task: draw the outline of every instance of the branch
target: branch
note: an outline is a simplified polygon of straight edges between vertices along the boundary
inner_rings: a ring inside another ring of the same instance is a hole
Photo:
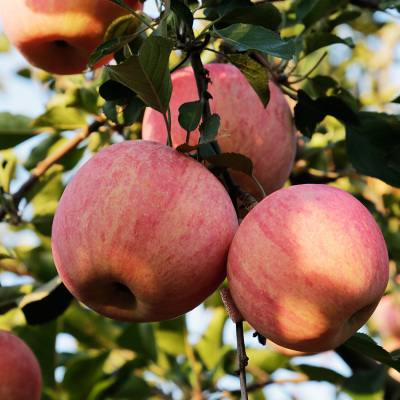
[[[96,131],[108,121],[105,117],[101,119],[97,119],[92,123],[82,130],[73,138],[68,141],[63,145],[44,159],[38,163],[36,167],[32,171],[27,181],[22,184],[20,188],[11,198],[13,208],[17,211],[21,201],[32,187],[38,182],[40,177],[53,165],[56,163],[69,152],[78,146],[78,144],[88,137],[91,133]],[[7,214],[7,210],[3,208],[0,208],[0,221],[2,221]]]
[[[379,364],[373,360],[344,345],[342,345],[335,349],[335,351],[349,366],[353,370],[368,370],[376,368]],[[398,394],[400,390],[400,383],[390,376],[388,374],[385,380],[385,389],[384,400],[391,400],[396,399]]]
[[[246,367],[248,364],[248,358],[246,354],[245,348],[243,328],[243,321],[236,322],[237,351],[237,369],[234,373],[240,378],[241,398],[243,400],[248,400],[246,377]]]

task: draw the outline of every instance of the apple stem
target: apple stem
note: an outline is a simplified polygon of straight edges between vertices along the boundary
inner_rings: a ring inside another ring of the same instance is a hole
[[[246,367],[248,364],[248,358],[246,354],[245,347],[243,327],[243,321],[236,322],[237,353],[237,370],[235,371],[236,375],[240,377],[241,399],[243,400],[247,400],[248,398],[246,378]]]

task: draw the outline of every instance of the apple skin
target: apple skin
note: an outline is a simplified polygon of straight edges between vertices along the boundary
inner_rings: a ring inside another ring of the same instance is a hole
[[[284,96],[278,87],[271,80],[269,84],[271,96],[266,110],[257,95],[239,69],[232,65],[226,64],[209,64],[205,65],[212,83],[207,89],[213,97],[210,101],[211,112],[219,114],[221,118],[220,130],[224,129],[229,132],[229,137],[223,137],[218,140],[223,152],[232,152],[244,154],[252,160],[255,171],[255,176],[267,194],[281,188],[287,180],[292,169],[296,151],[297,135],[290,108]],[[171,115],[171,126],[173,146],[175,147],[186,142],[186,131],[181,128],[178,121],[179,108],[183,103],[198,100],[198,94],[192,67],[186,67],[171,74],[173,89],[170,105]],[[162,115],[153,109],[147,108],[144,115],[142,130],[142,139],[153,140],[166,144],[167,132]],[[232,171],[235,182],[247,192],[259,200],[263,197],[261,191],[252,179],[243,173]],[[198,144],[199,131],[191,132],[190,145]]]
[[[106,0],[11,0],[0,0],[0,16],[5,33],[11,42],[27,60],[32,65],[53,74],[75,74],[82,73],[86,68],[89,57],[95,48],[102,43],[106,31],[110,23],[115,19],[128,13],[128,11]],[[138,0],[126,0],[125,3],[134,10],[142,9],[144,5]],[[101,60],[95,67],[99,67],[111,60],[112,55]]]
[[[271,194],[251,210],[240,225],[232,243],[228,256],[227,273],[230,291],[238,309],[251,326],[268,339],[288,349],[315,353],[330,350],[343,343],[365,323],[376,308],[387,286],[389,274],[389,262],[387,248],[381,232],[370,212],[355,198],[343,190],[328,185],[306,184],[283,188]]]
[[[80,168],[67,186],[56,211],[52,232],[52,246],[55,263],[62,280],[71,293],[89,308],[109,318],[129,322],[145,322],[166,320],[180,316],[196,307],[215,291],[226,277],[226,260],[230,245],[238,226],[237,217],[231,201],[224,187],[202,164],[168,146],[151,141],[133,140],[112,145],[100,151]]]
[[[40,367],[35,355],[26,343],[16,336],[8,331],[0,330],[0,400],[38,400],[41,398],[42,384],[42,379]]]

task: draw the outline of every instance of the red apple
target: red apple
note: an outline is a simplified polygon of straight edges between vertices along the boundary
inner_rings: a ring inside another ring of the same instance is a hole
[[[195,308],[218,288],[226,276],[226,260],[230,244],[238,226],[236,213],[225,188],[202,164],[168,146],[151,141],[133,140],[112,145],[100,151],[81,167],[68,185],[58,206],[53,223],[52,242],[55,264],[63,281],[72,294],[90,308],[105,316],[118,320],[136,322],[160,321],[177,317]]]
[[[295,350],[309,352],[320,352],[332,349],[344,342],[366,322],[377,306],[387,286],[389,273],[389,262],[387,248],[380,229],[371,214],[355,197],[340,189],[327,185],[305,184],[281,189],[268,196],[249,213],[240,225],[230,248],[227,265],[228,281],[232,297],[245,320],[261,334],[278,345]]]
[[[18,337],[8,331],[0,330],[0,399],[9,400],[38,400],[41,398],[42,384],[42,378],[39,364],[34,354],[27,344]]]
[[[296,149],[296,133],[290,108],[284,96],[278,87],[271,80],[269,85],[271,94],[270,102],[265,110],[257,95],[241,72],[235,66],[226,64],[208,64],[204,66],[209,72],[209,76],[212,82],[209,86],[209,91],[213,98],[210,102],[211,111],[220,115],[221,119],[221,129],[229,132],[229,136],[218,139],[223,152],[232,152],[241,153],[249,157],[253,162],[255,170],[255,176],[268,194],[282,187],[288,178],[292,168]],[[174,147],[186,142],[186,131],[181,128],[178,122],[178,110],[182,103],[198,100],[198,94],[192,67],[186,67],[172,74],[173,91],[170,103],[171,114],[172,138]],[[166,143],[167,133],[162,115],[153,109],[147,108],[145,112],[143,121],[142,138]],[[235,180],[242,188],[258,199],[262,198],[260,190],[251,178],[240,172],[232,171]],[[190,144],[197,144],[200,132],[196,131],[191,133]]]
[[[396,303],[395,298],[390,294],[383,296],[371,318],[371,322],[373,323],[375,327],[385,339],[393,338],[397,338],[397,343],[400,338],[400,305]]]
[[[0,16],[5,33],[11,42],[33,66],[40,68],[51,73],[60,74],[73,74],[82,73],[85,69],[90,55],[96,47],[102,43],[107,28],[113,20],[128,13],[125,9],[106,0],[65,0],[61,1],[53,0],[0,0]],[[126,4],[134,10],[142,9],[143,5],[139,0],[125,0]],[[111,56],[102,60],[96,67],[99,67],[110,60]]]

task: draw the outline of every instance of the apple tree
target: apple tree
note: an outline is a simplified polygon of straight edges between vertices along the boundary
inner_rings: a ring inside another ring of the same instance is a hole
[[[400,2],[385,0],[264,0],[160,0],[150,1],[94,0],[90,6],[81,1],[33,1],[30,9],[23,1],[0,0],[0,14],[5,34],[0,36],[0,62],[9,63],[12,45],[31,63],[13,73],[27,85],[35,85],[46,98],[44,110],[33,117],[12,111],[0,102],[0,329],[13,332],[33,349],[42,373],[42,399],[90,400],[113,399],[215,399],[322,398],[359,399],[400,399],[400,138],[398,61]],[[342,334],[342,324],[353,327]],[[293,243],[287,264],[288,243]],[[304,270],[294,270],[301,260]],[[260,241],[267,230],[268,242]]]

